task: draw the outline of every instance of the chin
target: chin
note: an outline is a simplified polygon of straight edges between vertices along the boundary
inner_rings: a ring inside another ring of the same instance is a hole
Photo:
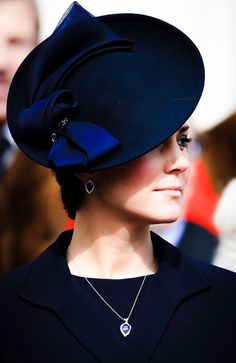
[[[180,218],[178,217],[176,218],[160,218],[153,221],[151,221],[150,225],[155,224],[153,225],[164,224],[170,224],[175,222]]]
[[[156,202],[155,205],[148,205],[143,209],[138,208],[138,209],[134,210],[134,208],[131,212],[132,216],[132,220],[139,224],[146,225],[157,224],[172,223],[176,221],[181,215],[181,211],[180,204],[178,203],[174,203],[170,205],[163,205],[159,204],[158,207]]]
[[[177,221],[180,218],[181,214],[180,208],[174,208],[170,210],[164,210],[160,212],[159,210],[154,216],[153,214],[153,219],[152,224],[173,223]]]
[[[4,123],[5,123],[6,119],[5,104],[2,106],[0,101],[0,125]]]

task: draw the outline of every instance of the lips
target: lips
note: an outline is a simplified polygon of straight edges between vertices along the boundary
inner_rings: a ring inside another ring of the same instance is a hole
[[[178,191],[182,192],[182,187],[180,186],[166,186],[168,187],[164,187],[155,189],[155,191]]]

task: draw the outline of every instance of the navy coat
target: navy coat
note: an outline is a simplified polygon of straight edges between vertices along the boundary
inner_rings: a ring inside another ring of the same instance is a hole
[[[71,237],[71,232],[64,232],[56,242],[33,262],[0,279],[0,363],[20,362],[31,363],[93,363],[97,362],[110,363],[137,363],[141,362],[176,363],[236,363],[236,274],[191,259],[156,235],[151,236],[159,252],[160,262],[156,287],[159,293],[157,301],[148,300],[140,306],[139,316],[145,318],[146,311],[153,312],[146,317],[156,321],[150,330],[145,332],[145,339],[137,344],[139,352],[132,352],[123,337],[114,335],[114,330],[90,301],[72,278],[66,262],[66,250]],[[140,353],[144,347],[148,353],[145,361]]]

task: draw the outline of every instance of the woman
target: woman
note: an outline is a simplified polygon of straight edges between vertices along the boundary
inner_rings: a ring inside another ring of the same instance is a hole
[[[197,105],[203,88],[204,74],[202,59],[195,45],[181,32],[167,23],[143,15],[125,14],[94,18],[74,2],[51,37],[34,50],[17,72],[10,90],[8,106],[8,118],[10,130],[21,149],[37,162],[54,169],[58,181],[61,186],[62,199],[70,217],[75,218],[75,229],[61,235],[55,243],[33,263],[13,273],[1,280],[1,361],[55,362],[232,362],[235,351],[232,341],[235,337],[235,297],[232,292],[236,285],[236,277],[230,273],[187,258],[155,234],[150,235],[149,224],[171,222],[178,218],[181,200],[188,174],[187,145],[189,141],[187,120]]]

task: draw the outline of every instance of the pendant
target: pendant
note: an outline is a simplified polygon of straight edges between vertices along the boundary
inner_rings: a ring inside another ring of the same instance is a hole
[[[125,337],[129,335],[131,331],[131,327],[132,328],[130,324],[127,321],[127,319],[123,319],[126,321],[120,325],[120,330],[123,336]]]

